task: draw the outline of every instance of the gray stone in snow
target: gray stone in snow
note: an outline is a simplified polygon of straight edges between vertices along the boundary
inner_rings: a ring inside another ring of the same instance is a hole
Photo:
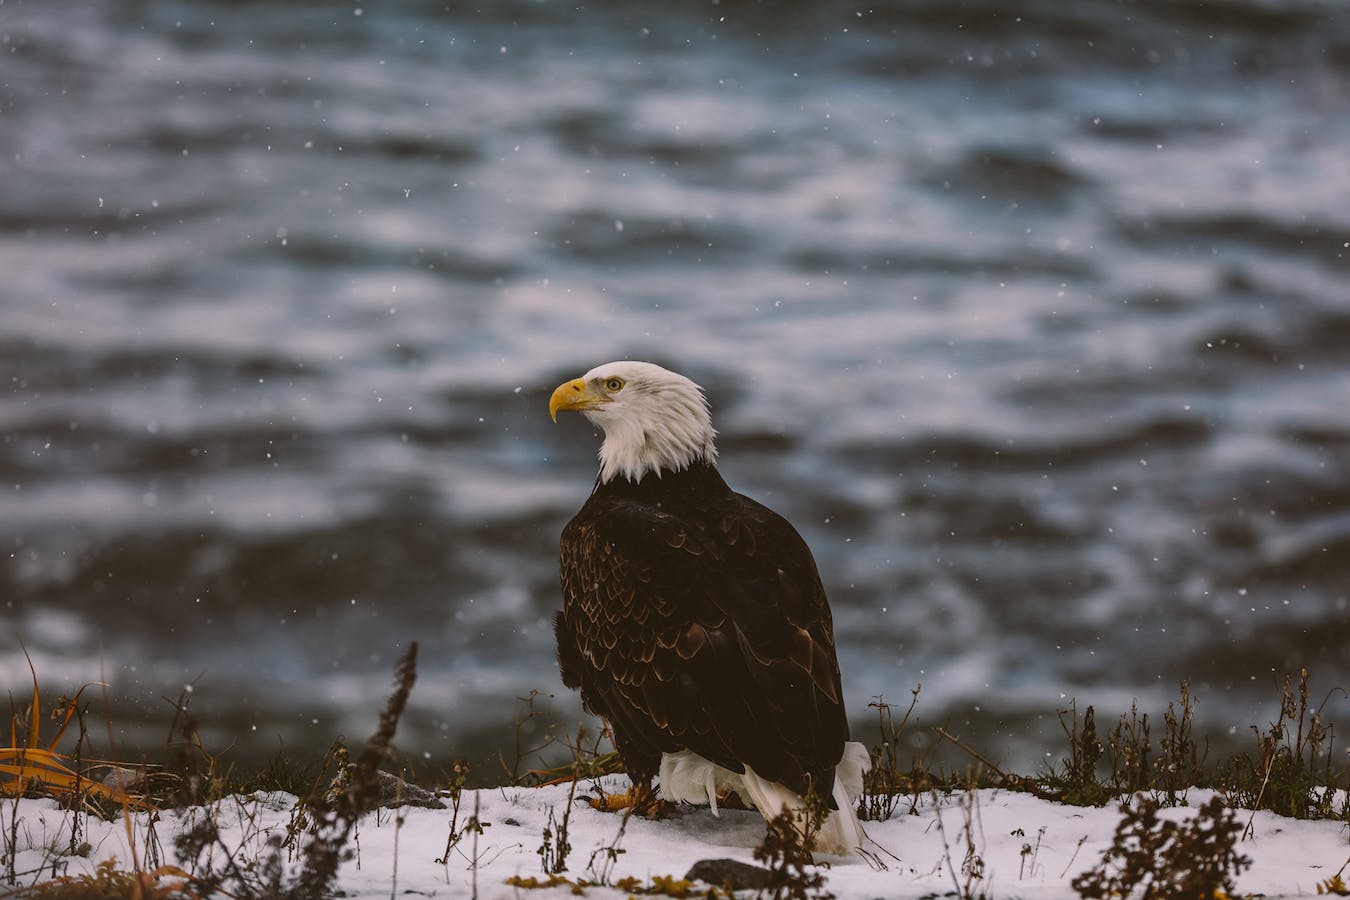
[[[432,792],[407,782],[396,775],[380,770],[376,775],[379,794],[378,806],[392,808],[407,806],[435,809],[446,809],[446,805]]]
[[[724,858],[700,860],[693,865],[685,876],[685,880],[698,880],[714,886],[722,886],[734,891],[746,889],[761,890],[768,886],[770,874],[767,869],[735,860]]]
[[[93,768],[85,772],[85,777],[98,781],[101,785],[110,789],[131,792],[143,791],[147,788],[148,772],[145,768],[135,769],[108,764],[106,773],[100,778],[92,778]]]

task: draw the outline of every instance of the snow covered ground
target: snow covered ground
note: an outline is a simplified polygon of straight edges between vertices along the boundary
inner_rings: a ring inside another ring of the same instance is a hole
[[[698,860],[728,858],[753,863],[753,850],[764,836],[764,824],[756,813],[725,809],[717,819],[705,808],[684,808],[662,821],[631,818],[621,832],[622,815],[596,812],[580,800],[585,782],[568,808],[568,785],[464,791],[456,823],[462,828],[477,803],[482,834],[466,833],[444,860],[453,811],[409,808],[379,811],[362,818],[353,846],[357,854],[341,868],[336,887],[347,897],[419,896],[505,898],[574,896],[569,885],[529,890],[506,883],[511,876],[543,878],[540,849],[551,814],[554,835],[567,814],[566,833],[570,846],[564,875],[576,880],[617,882],[628,877],[648,887],[657,876],[683,877]],[[1073,877],[1098,863],[1121,817],[1115,805],[1102,809],[1063,806],[1019,793],[989,789],[928,800],[911,816],[906,804],[891,820],[864,824],[876,845],[873,860],[831,858],[824,889],[841,898],[917,898],[952,893],[960,888],[996,898],[1073,898]],[[48,800],[3,800],[0,811],[7,851],[12,832],[18,837],[15,865],[20,887],[52,874],[92,872],[97,862],[114,857],[123,865],[136,858],[144,869],[176,864],[172,838],[202,815],[201,810],[159,812],[150,841],[145,813],[133,816],[134,852],[124,823],[81,817],[77,841],[91,845],[87,856],[70,855],[72,814]],[[1350,860],[1350,839],[1345,822],[1289,820],[1270,814],[1239,812],[1239,821],[1253,831],[1238,849],[1254,862],[1236,881],[1239,892],[1270,897],[1311,895]],[[281,793],[225,800],[217,814],[225,845],[244,848],[237,860],[266,856],[268,838],[285,835],[295,798]],[[1192,790],[1189,808],[1162,811],[1166,818],[1187,818],[1212,794]],[[969,881],[962,871],[970,842],[983,876]],[[625,897],[629,891],[597,886],[585,888],[586,897]],[[615,776],[605,781],[607,789],[624,788],[626,780]],[[0,897],[12,888],[0,880]]]

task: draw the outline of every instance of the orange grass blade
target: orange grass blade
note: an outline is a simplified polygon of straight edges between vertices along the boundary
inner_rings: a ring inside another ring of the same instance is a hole
[[[66,706],[64,717],[56,735],[46,747],[40,747],[40,691],[35,667],[26,647],[19,641],[31,674],[33,685],[32,707],[29,713],[29,732],[24,745],[20,746],[17,733],[19,714],[11,713],[11,738],[9,747],[0,747],[0,796],[10,795],[19,796],[28,785],[37,782],[52,793],[93,795],[129,807],[141,809],[153,807],[148,801],[134,797],[120,787],[110,787],[79,773],[64,763],[72,758],[55,750],[77,713],[79,700],[85,688],[95,685],[107,688],[107,682],[90,682],[81,686]],[[112,766],[117,764],[98,760],[85,760],[88,764]]]
[[[145,800],[122,794],[95,783],[87,783],[81,790],[86,797],[91,795],[130,809],[143,810],[153,809],[153,805]],[[24,789],[35,780],[40,780],[35,778],[22,785],[16,782],[0,783],[0,797],[10,796],[17,797],[22,796]],[[51,796],[62,797],[76,794],[74,789],[43,784]]]
[[[36,670],[25,645],[20,641],[20,646],[29,667],[33,683],[33,698],[32,702],[30,731],[28,737],[28,746],[36,749],[39,737],[40,719],[40,698]],[[11,741],[12,745],[17,746],[17,738]]]
[[[189,879],[194,876],[179,867],[171,865],[163,865],[146,874],[156,878],[161,878],[167,875]]]
[[[8,770],[31,775],[30,780],[40,781],[44,786],[57,788],[63,790],[73,790],[77,781],[80,780],[78,776],[55,770],[47,770],[39,768],[17,768],[10,766],[0,766],[0,770]],[[91,788],[95,787],[96,783],[83,779]]]
[[[119,803],[145,809],[149,805],[119,788],[113,788],[79,774],[61,761],[69,758],[41,748],[0,748],[0,760],[10,759],[16,762],[0,762],[0,775],[13,775],[13,781],[0,781],[0,794],[19,794],[29,784],[36,780],[49,790],[61,793],[74,793],[78,790]],[[110,763],[94,763],[101,765],[113,765]]]
[[[38,670],[32,664],[32,657],[28,655],[28,647],[23,645],[23,641],[19,641],[19,649],[23,651],[23,658],[28,661],[28,672],[32,672],[32,707],[30,713],[32,720],[28,725],[28,747],[35,748],[38,744],[38,730],[42,723],[42,717],[38,711],[38,704],[41,699],[38,695]],[[9,726],[9,746],[19,746],[19,735],[14,733],[14,721],[10,721]]]
[[[58,754],[54,754],[41,748],[30,749],[26,748],[15,750],[6,748],[0,750],[0,759],[10,758],[18,761],[16,765],[10,765],[11,769],[23,770],[24,768],[41,769],[53,769],[72,776],[76,774],[74,770],[64,765],[60,760],[65,758]],[[0,764],[0,771],[7,771],[4,764]]]
[[[12,747],[8,748],[0,747],[0,760],[8,758],[16,759],[21,761],[25,759],[36,759],[42,761],[50,761],[51,765],[59,766],[73,772],[72,770],[62,764],[59,760],[70,760],[69,756],[43,748],[20,748]],[[108,760],[86,759],[85,763],[90,766],[98,766],[115,767],[120,764]]]
[[[0,773],[16,776],[13,781],[0,781],[0,795],[20,795],[32,782],[38,782],[49,791],[58,794],[74,794],[78,791],[122,804],[137,808],[146,808],[148,803],[122,791],[70,772],[33,766],[0,764]]]
[[[9,776],[0,778],[0,793],[9,794],[21,793],[30,784],[37,782],[47,788],[63,792],[72,790],[78,777],[68,773],[31,766],[0,764],[0,776]]]
[[[87,682],[78,689],[74,697],[70,699],[67,705],[65,715],[56,735],[48,745],[48,749],[54,751],[77,712],[79,700],[84,690],[92,686],[109,686],[104,682]]]

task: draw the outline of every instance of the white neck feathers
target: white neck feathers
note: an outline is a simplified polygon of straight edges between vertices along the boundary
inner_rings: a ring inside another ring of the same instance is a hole
[[[715,462],[716,451],[709,407],[701,388],[687,378],[653,365],[631,364],[610,364],[592,372],[619,372],[626,382],[613,403],[586,413],[590,419],[604,430],[605,437],[599,452],[600,466],[599,480],[604,484],[620,476],[636,483],[648,475],[682,471],[695,462]]]

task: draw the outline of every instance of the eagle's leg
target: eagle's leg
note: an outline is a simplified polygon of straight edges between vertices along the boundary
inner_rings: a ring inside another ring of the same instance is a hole
[[[599,796],[587,798],[587,802],[596,810],[604,812],[615,812],[631,809],[633,813],[646,818],[662,818],[669,814],[673,805],[659,798],[651,786],[650,780],[635,782],[628,790],[621,793],[609,794],[602,792]]]
[[[660,751],[651,751],[633,746],[631,742],[621,741],[615,734],[614,741],[632,785],[627,791],[617,794],[602,793],[597,797],[587,798],[592,807],[603,812],[613,812],[631,809],[633,813],[646,818],[661,818],[669,814],[673,805],[659,798],[650,784],[660,763]]]

